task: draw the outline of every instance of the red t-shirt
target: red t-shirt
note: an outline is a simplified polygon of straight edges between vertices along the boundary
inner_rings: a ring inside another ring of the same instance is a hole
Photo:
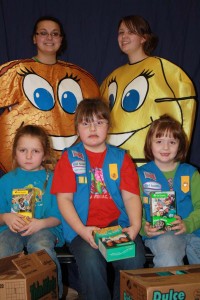
[[[87,224],[88,226],[92,226],[105,227],[118,218],[120,214],[120,212],[117,207],[107,190],[103,176],[102,168],[104,159],[106,154],[106,150],[101,153],[96,153],[86,150],[87,155],[90,162],[91,170],[91,182],[90,201]],[[54,194],[59,193],[72,193],[76,192],[76,178],[66,152],[65,151],[61,158],[57,164],[55,169],[51,192]],[[122,166],[120,174],[120,190],[125,190],[135,194],[139,195],[139,191],[138,178],[135,168],[135,166],[130,157],[126,153],[124,159]]]

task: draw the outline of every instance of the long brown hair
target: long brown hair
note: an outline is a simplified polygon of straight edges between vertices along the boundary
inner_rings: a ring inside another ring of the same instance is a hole
[[[142,37],[146,40],[143,44],[143,49],[145,53],[145,54],[149,56],[151,53],[156,47],[158,43],[158,37],[152,32],[149,24],[143,17],[136,15],[130,15],[124,17],[119,21],[118,28],[118,30],[120,26],[122,22],[123,22],[130,31],[131,32],[136,34]]]

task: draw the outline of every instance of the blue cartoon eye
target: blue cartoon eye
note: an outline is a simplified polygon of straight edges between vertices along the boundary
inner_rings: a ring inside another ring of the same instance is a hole
[[[58,97],[60,104],[64,111],[70,114],[74,114],[77,107],[77,106],[82,99],[83,101],[83,97],[82,92],[80,86],[77,81],[71,78],[65,78],[59,83],[58,90]]]
[[[27,74],[24,79],[23,84],[24,91],[26,96],[31,103],[37,108],[43,111],[47,111],[52,109],[53,108],[55,103],[53,89],[49,83],[46,80],[39,76],[35,74]]]
[[[36,106],[42,110],[48,110],[53,107],[53,101],[51,93],[47,90],[43,88],[39,88],[34,91],[34,99]]]
[[[130,90],[125,96],[123,99],[123,107],[126,111],[130,112],[136,110],[138,106],[139,102],[140,96],[138,92],[139,91],[134,90]]]
[[[114,106],[116,100],[117,90],[117,83],[114,81],[110,83],[108,87],[109,99],[109,107],[111,111]]]
[[[123,109],[128,112],[132,112],[138,109],[143,103],[146,97],[146,96],[148,89],[148,83],[147,79],[143,76],[138,76],[138,77],[128,84],[125,89],[122,96],[122,102],[121,104]]]

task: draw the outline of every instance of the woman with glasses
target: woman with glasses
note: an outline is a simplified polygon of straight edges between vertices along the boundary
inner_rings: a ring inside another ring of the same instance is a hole
[[[36,22],[34,27],[32,36],[33,40],[33,43],[36,45],[37,49],[37,55],[32,58],[36,61],[41,62],[47,64],[55,64],[57,61],[57,56],[59,55],[65,50],[66,46],[66,42],[65,33],[62,25],[60,21],[57,19],[53,17],[40,17]]]
[[[45,127],[49,135],[54,153],[55,157],[59,159],[64,148],[72,145],[78,138],[74,128],[74,115],[78,104],[84,98],[99,96],[99,87],[94,77],[85,70],[74,64],[58,59],[58,56],[63,52],[66,47],[65,33],[61,22],[56,18],[49,16],[45,16],[38,19],[35,24],[33,29],[32,38],[33,42],[36,47],[36,53],[33,58],[16,60],[6,63],[0,67],[0,107],[6,107],[0,118],[0,143],[2,146],[0,149],[0,172],[5,173],[11,170],[11,144],[17,129],[23,124],[34,124]]]

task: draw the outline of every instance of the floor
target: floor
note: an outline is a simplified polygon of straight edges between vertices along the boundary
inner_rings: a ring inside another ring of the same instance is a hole
[[[71,288],[68,288],[67,297],[66,295],[66,300],[78,300],[79,299],[77,291]]]
[[[64,287],[64,295],[63,299],[70,300],[77,300],[79,299],[77,291],[71,288],[69,288],[65,286]],[[66,294],[66,299],[65,297]]]

